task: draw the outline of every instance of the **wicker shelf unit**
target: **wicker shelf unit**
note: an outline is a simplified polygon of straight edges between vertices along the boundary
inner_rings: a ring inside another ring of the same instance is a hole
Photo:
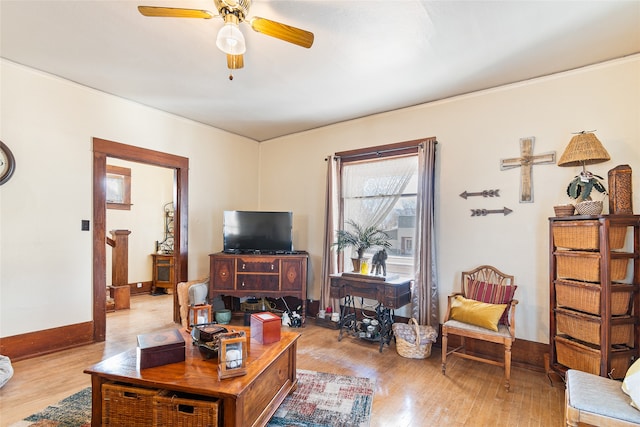
[[[629,366],[640,354],[640,215],[601,215],[593,216],[550,217],[550,368],[562,375],[571,368],[606,377],[623,378]]]

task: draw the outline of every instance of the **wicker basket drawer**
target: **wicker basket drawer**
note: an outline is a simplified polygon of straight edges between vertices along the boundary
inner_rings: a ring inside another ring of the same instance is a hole
[[[148,389],[115,383],[104,383],[102,387],[102,426],[115,426],[144,427],[148,426],[153,417],[154,398],[159,392],[158,390]]]
[[[555,309],[556,317],[556,325],[559,334],[565,334],[573,338],[593,344],[597,345],[601,345],[601,330],[602,322],[600,317],[565,309],[559,308]],[[611,335],[610,339],[612,345],[626,345],[633,348],[634,338],[633,323],[628,323],[624,324],[613,324],[611,327]],[[624,317],[630,320],[629,316]]]
[[[600,253],[577,251],[554,251],[556,257],[557,269],[557,277],[564,278],[594,282],[600,282]],[[627,274],[627,269],[628,259],[624,258],[612,258],[610,264],[610,280],[624,280]]]
[[[600,284],[573,281],[571,280],[564,279],[555,281],[556,301],[557,307],[564,307],[592,314],[601,314],[601,288]],[[616,316],[629,314],[631,298],[633,293],[633,285],[627,284],[611,284],[611,315]]]
[[[558,247],[573,249],[596,250],[600,248],[599,241],[599,228],[600,226],[598,221],[557,221],[552,224],[554,244]],[[624,247],[627,231],[627,227],[615,227],[611,226],[609,230],[609,241],[610,249],[620,249]]]
[[[212,397],[198,396],[181,393],[169,393],[171,394],[159,395],[154,398],[153,417],[153,426],[170,426],[217,427],[219,424],[218,420],[219,410],[219,400]]]
[[[600,375],[600,370],[601,350],[588,344],[579,342],[568,337],[562,336],[556,336],[555,339],[557,362],[569,368],[591,373],[596,375]],[[610,358],[610,370],[613,378],[618,379],[623,378],[632,362],[633,351],[623,346],[612,350]]]

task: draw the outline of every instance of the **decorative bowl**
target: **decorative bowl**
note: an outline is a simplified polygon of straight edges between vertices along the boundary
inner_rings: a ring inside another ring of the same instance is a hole
[[[568,205],[564,205],[554,206],[554,210],[556,217],[560,217],[571,216],[573,215],[575,210],[575,206],[570,204],[566,204]]]
[[[575,207],[579,215],[598,215],[602,213],[603,207],[603,201],[585,201],[578,203]]]
[[[231,310],[227,309],[223,309],[225,310],[219,310],[215,312],[215,317],[216,321],[220,324],[229,324],[232,317],[232,315]]]

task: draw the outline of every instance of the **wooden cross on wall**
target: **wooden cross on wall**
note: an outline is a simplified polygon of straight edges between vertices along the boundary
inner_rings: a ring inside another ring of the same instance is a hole
[[[555,163],[556,152],[555,151],[533,156],[533,148],[535,137],[520,138],[520,157],[506,159],[502,159],[500,165],[500,170],[506,170],[521,167],[520,198],[520,203],[529,203],[533,202],[532,184],[532,166],[540,164],[551,164]]]

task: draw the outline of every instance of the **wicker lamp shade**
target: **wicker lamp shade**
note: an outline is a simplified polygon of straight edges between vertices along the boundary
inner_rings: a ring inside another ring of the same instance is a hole
[[[610,160],[609,154],[598,139],[593,133],[583,131],[573,137],[558,162],[558,166],[582,166],[604,162]]]

